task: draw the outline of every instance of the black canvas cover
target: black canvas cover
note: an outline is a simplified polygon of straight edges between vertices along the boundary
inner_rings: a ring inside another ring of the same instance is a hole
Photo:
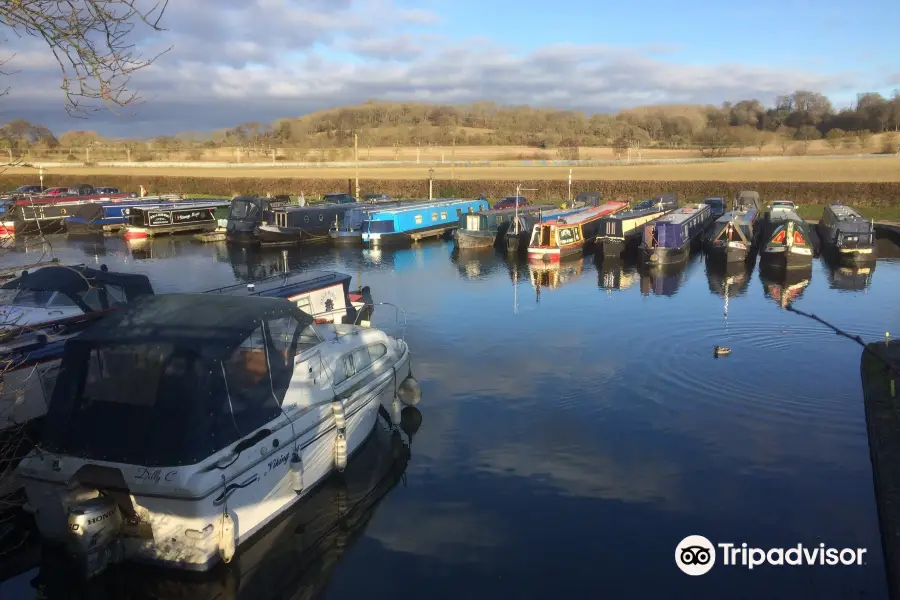
[[[60,371],[46,418],[42,446],[50,452],[150,467],[195,464],[271,422],[281,414],[281,404],[294,368],[294,360],[301,331],[314,320],[287,299],[198,294],[172,294],[148,297],[110,315],[67,342]]]
[[[105,284],[115,285],[122,288],[129,302],[133,302],[140,297],[153,294],[153,289],[147,276],[139,274],[126,274],[97,270],[82,266],[47,266],[26,274],[2,285],[1,289],[21,289],[51,291],[57,291],[73,296],[87,291],[93,287],[99,287]]]

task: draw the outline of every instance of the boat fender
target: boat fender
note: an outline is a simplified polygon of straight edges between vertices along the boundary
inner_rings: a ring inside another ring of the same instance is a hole
[[[228,512],[224,512],[221,530],[221,535],[219,547],[219,553],[224,563],[229,563],[232,559],[235,553],[235,532],[234,521]]]
[[[416,379],[410,374],[400,385],[398,389],[397,395],[402,403],[406,406],[415,406],[421,401],[421,389]]]
[[[714,357],[726,356],[730,354],[731,352],[730,348],[718,346],[714,346]]]
[[[346,426],[346,422],[343,403],[339,400],[335,400],[337,401],[332,402],[332,408],[334,419],[335,425],[339,432],[343,432]]]
[[[334,460],[336,469],[340,472],[343,472],[347,464],[347,442],[344,432],[339,432],[336,438],[334,448]]]
[[[303,490],[302,473],[303,468],[302,461],[298,453],[294,452],[292,455],[290,462],[290,477],[292,489],[299,495]]]

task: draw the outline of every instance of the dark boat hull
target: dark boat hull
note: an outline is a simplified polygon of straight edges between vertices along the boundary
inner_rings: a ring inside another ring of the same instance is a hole
[[[597,238],[597,247],[595,251],[597,255],[606,258],[621,258],[628,246],[628,239],[604,237]],[[637,237],[633,240],[637,243]]]
[[[495,245],[497,237],[497,232],[489,231],[468,231],[457,228],[456,235],[456,242],[458,247],[466,249],[483,248],[490,248]]]
[[[360,231],[332,231],[328,232],[332,245],[343,247],[357,247],[363,245],[362,235]]]
[[[643,257],[645,263],[653,265],[676,264],[685,261],[689,256],[691,252],[691,244],[686,244],[679,248],[644,248]]]
[[[116,217],[94,220],[81,219],[81,220],[68,219],[65,221],[66,231],[70,236],[92,236],[115,233],[127,226],[127,217]]]
[[[411,245],[413,241],[417,241],[422,238],[429,237],[437,237],[446,235],[448,228],[447,224],[440,224],[433,226],[405,232],[383,233],[376,238],[371,238],[367,240],[363,240],[363,244],[372,247],[399,246]]]
[[[862,245],[856,248],[846,247],[839,247],[835,242],[831,232],[819,222],[816,226],[817,232],[819,236],[822,250],[830,259],[840,264],[848,266],[863,265],[875,262],[877,258],[877,253],[875,245]]]
[[[505,244],[505,248],[508,253],[522,254],[526,253],[529,244],[530,236],[530,232],[523,231],[518,233],[508,233],[504,236]]]
[[[282,227],[271,225],[264,225],[256,229],[255,236],[260,245],[273,246],[289,246],[301,244],[308,244],[323,243],[331,240],[327,229]]]
[[[746,261],[750,255],[749,249],[729,246],[720,246],[712,244],[707,249],[707,255],[709,259],[722,262],[730,263],[734,263]]]
[[[787,248],[780,247],[775,252],[768,248],[764,248],[760,254],[760,265],[764,264],[787,269],[804,268],[811,267],[813,260],[812,250],[809,254],[804,254],[796,252],[792,252]]]

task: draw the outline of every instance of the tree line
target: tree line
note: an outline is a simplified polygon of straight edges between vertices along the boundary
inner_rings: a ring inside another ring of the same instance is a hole
[[[315,149],[340,149],[343,157],[357,138],[360,148],[383,146],[518,145],[540,149],[555,148],[562,158],[577,158],[579,146],[606,146],[620,152],[643,148],[693,148],[708,156],[722,155],[730,150],[777,145],[784,154],[791,148],[804,153],[812,142],[823,138],[833,150],[843,147],[865,151],[897,152],[898,136],[886,136],[883,148],[869,148],[873,134],[900,130],[900,89],[889,99],[877,93],[859,93],[853,107],[836,110],[829,99],[820,93],[800,90],[776,98],[772,107],[766,107],[757,99],[719,105],[668,105],[636,107],[613,114],[598,114],[524,106],[502,106],[489,101],[460,106],[368,101],[364,105],[326,110],[299,117],[279,119],[273,123],[249,122],[207,134],[187,133],[144,140],[107,140],[93,131],[70,131],[56,135],[44,126],[17,119],[0,127],[0,141],[11,154],[46,149],[79,151],[89,160],[91,149],[118,148],[131,157],[131,153],[188,151],[200,154],[204,148],[243,148],[250,152],[265,152],[274,148]]]

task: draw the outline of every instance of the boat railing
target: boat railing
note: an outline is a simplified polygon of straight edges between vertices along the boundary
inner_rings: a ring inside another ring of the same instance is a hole
[[[407,313],[399,306],[389,302],[376,302],[378,303],[366,304],[366,307],[387,306],[392,306],[395,310],[395,321],[394,326],[399,331],[399,335],[394,335],[399,339],[404,340],[405,338],[407,325]],[[353,324],[356,325],[360,324],[361,317],[363,314],[363,310],[359,310]],[[379,329],[383,329],[387,334],[391,332],[386,328],[380,325]]]

